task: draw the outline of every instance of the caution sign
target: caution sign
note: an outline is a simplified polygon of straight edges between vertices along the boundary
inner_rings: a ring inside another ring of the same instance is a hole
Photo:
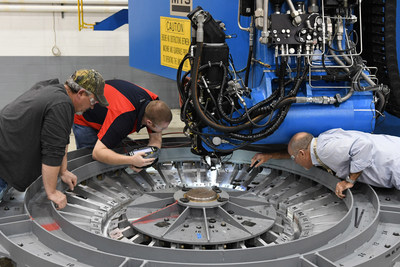
[[[182,16],[186,17],[190,12],[192,9],[192,0],[170,0],[170,15],[178,16]]]
[[[191,32],[191,25],[189,20],[183,19],[174,18],[166,17],[160,17],[160,33],[161,65],[177,69],[183,58],[187,54],[190,44]],[[190,66],[189,65],[189,61],[187,60],[184,65],[183,68],[184,71],[188,71]]]

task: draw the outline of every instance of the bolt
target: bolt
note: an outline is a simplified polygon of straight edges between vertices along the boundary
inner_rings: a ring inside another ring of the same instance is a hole
[[[216,186],[214,186],[213,185],[212,190],[217,193],[221,193],[222,192],[220,188]]]
[[[227,225],[225,224],[227,223],[223,222],[222,221],[221,226],[225,227]]]
[[[186,192],[187,191],[191,190],[191,188],[187,187],[184,186],[182,189],[182,191]]]
[[[188,203],[190,200],[186,198],[180,198],[180,201],[184,203]]]
[[[215,223],[216,221],[216,219],[212,218],[211,217],[208,221],[211,223]]]
[[[182,225],[186,228],[188,228],[190,226],[187,224]]]
[[[387,245],[387,244],[383,247],[388,248],[392,247],[390,246],[392,245]]]
[[[385,199],[386,201],[390,201],[391,200],[390,197],[386,197]]]
[[[209,228],[212,228],[210,229],[214,228],[214,225],[209,225]]]
[[[164,218],[165,223],[166,222],[169,221],[169,218]]]

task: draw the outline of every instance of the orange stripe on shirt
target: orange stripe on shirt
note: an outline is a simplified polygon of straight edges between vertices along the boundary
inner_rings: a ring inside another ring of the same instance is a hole
[[[106,83],[105,87],[104,94],[109,104],[107,114],[102,126],[98,134],[98,138],[101,139],[106,133],[111,125],[117,117],[124,113],[132,111],[136,109],[133,105],[128,98],[127,98],[119,91]]]
[[[90,122],[85,119],[83,115],[79,115],[75,114],[74,119],[74,123],[83,126],[88,126],[97,130],[101,130],[100,129],[102,125],[98,123]]]

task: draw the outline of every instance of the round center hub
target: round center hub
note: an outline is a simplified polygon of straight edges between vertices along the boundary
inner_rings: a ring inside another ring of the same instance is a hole
[[[194,188],[189,190],[184,196],[191,201],[200,202],[207,202],[216,200],[218,198],[218,194],[213,190],[210,188],[201,187],[199,188]]]
[[[237,192],[235,196],[230,196],[227,191],[215,186],[211,188],[207,187],[188,188],[184,187],[171,194],[167,201],[162,201],[163,205],[167,205],[156,211],[150,209],[160,200],[155,200],[153,196],[144,195],[136,200],[136,204],[131,204],[126,212],[127,218],[132,218],[140,214],[144,214],[140,218],[129,222],[135,231],[148,235],[155,239],[165,242],[169,242],[183,246],[204,245],[220,245],[253,239],[265,233],[274,225],[277,214],[273,206],[260,197],[250,194],[243,198]],[[144,213],[147,206],[151,212],[147,214]]]
[[[175,192],[174,197],[178,204],[182,206],[188,206],[192,208],[210,208],[217,207],[223,205],[229,201],[229,194],[223,190],[218,187],[196,187],[194,188],[184,188]]]

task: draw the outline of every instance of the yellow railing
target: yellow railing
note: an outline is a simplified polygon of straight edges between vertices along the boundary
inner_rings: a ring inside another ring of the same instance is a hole
[[[77,0],[78,12],[79,27],[79,31],[80,31],[85,28],[88,29],[93,29],[93,28],[95,24],[91,24],[84,22],[83,2],[83,0]]]

